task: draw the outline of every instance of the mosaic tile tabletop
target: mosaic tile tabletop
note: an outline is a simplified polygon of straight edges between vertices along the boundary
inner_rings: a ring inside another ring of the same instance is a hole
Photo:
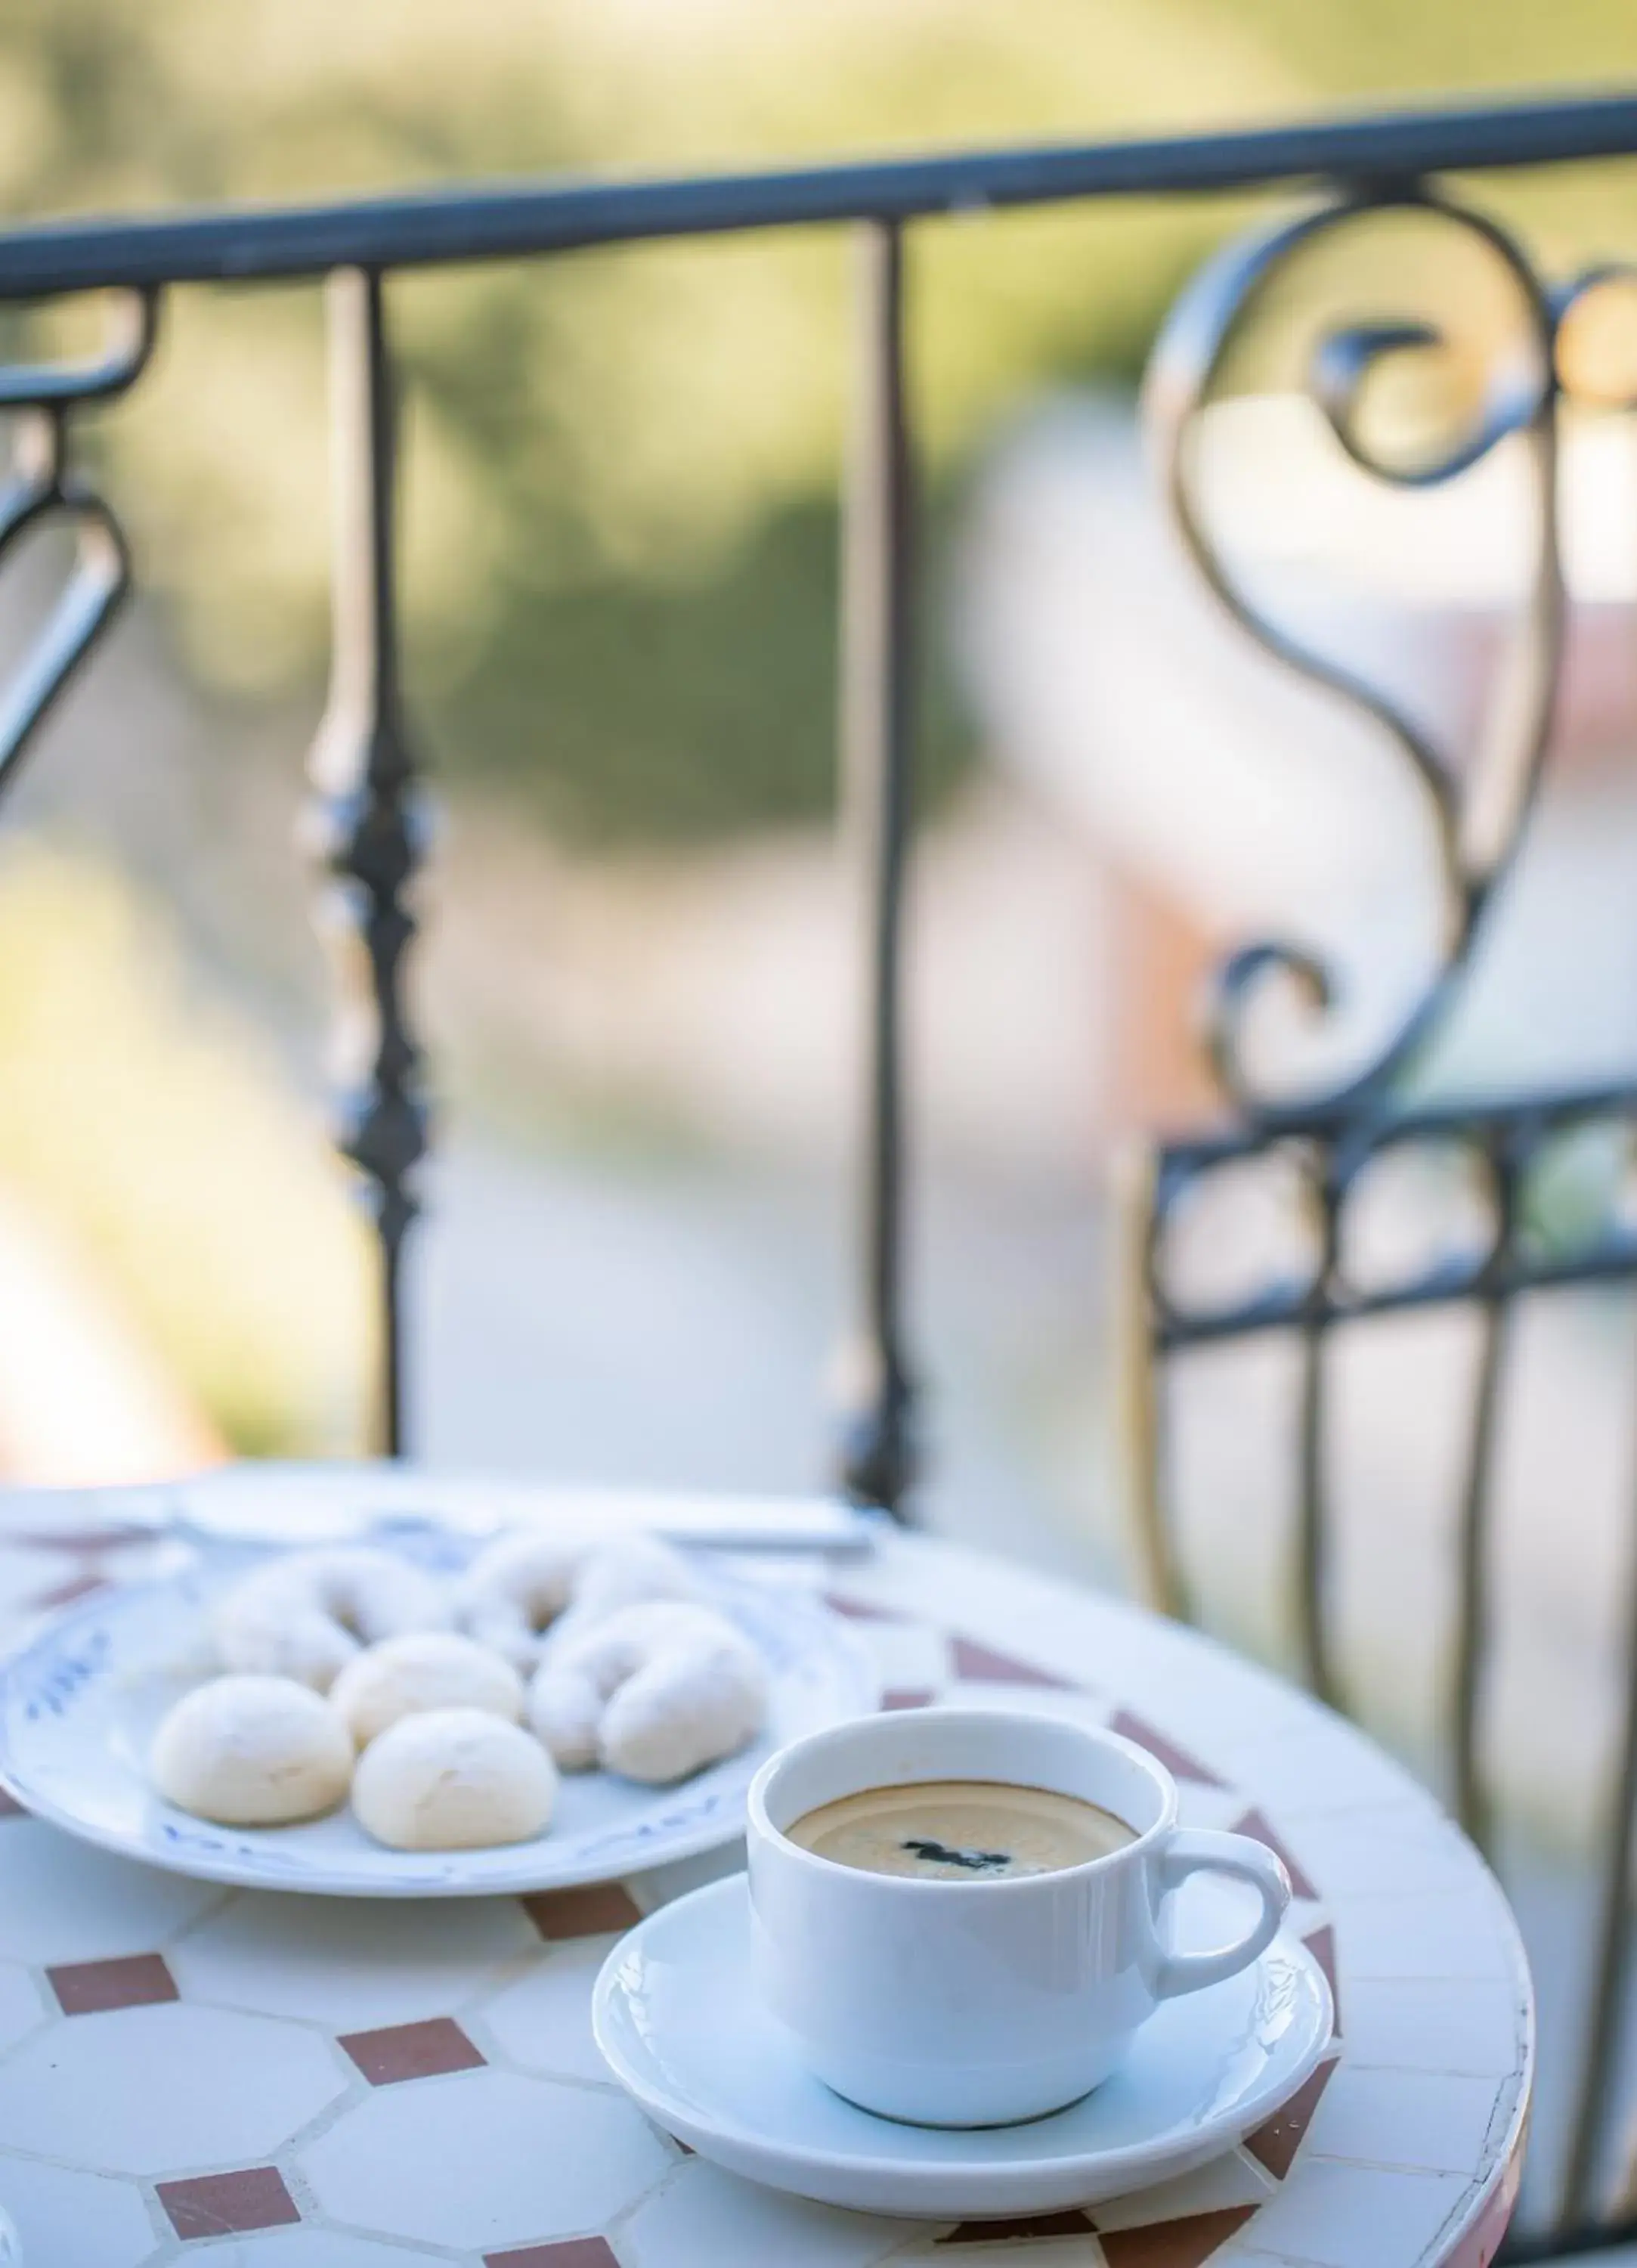
[[[1497,2249],[1516,2190],[1533,2054],[1528,1975],[1506,1903],[1472,1850],[1413,1783],[1350,1728],[1196,1637],[1106,1601],[929,1541],[892,1536],[867,1565],[809,1572],[877,1651],[889,1708],[944,1699],[1011,1700],[1114,1727],[1158,1752],[1181,1782],[1184,1822],[1256,1833],[1284,1855],[1298,1896],[1292,1919],[1338,1988],[1335,2051],[1287,2110],[1215,2165],[1120,2203],[1013,2224],[916,2225],[809,2205],[727,2176],[652,2128],[606,2078],[589,2032],[591,1983],[616,1934],[642,1911],[734,1863],[731,1855],[630,1881],[516,1900],[378,1904],[234,1892],[151,1872],[77,1844],[14,1810],[0,1819],[0,2201],[18,2224],[26,2268],[872,2268],[878,2262],[1028,2268],[1484,2267]],[[50,1529],[0,1543],[0,1640],[19,1636],[43,1608],[141,1567],[143,1539]]]

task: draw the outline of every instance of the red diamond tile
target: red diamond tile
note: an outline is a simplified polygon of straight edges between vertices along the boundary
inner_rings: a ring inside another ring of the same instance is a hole
[[[483,2067],[485,2058],[454,2020],[438,2017],[339,2036],[338,2043],[373,2087]]]
[[[1120,1710],[1111,1721],[1109,1729],[1144,1749],[1179,1779],[1210,1786],[1222,1786],[1225,1785],[1219,1776],[1145,1720],[1127,1710]]]
[[[930,1689],[890,1689],[882,1695],[879,1706],[883,1712],[911,1710],[928,1706],[936,1699],[936,1692]]]
[[[268,2166],[158,2183],[157,2193],[180,2239],[190,2241],[290,2225],[300,2221],[300,2213],[276,2168]]]
[[[1100,2241],[1106,2268],[1200,2268],[1252,2218],[1255,2208],[1242,2205],[1102,2235]]]
[[[1071,1681],[958,1634],[951,1638],[951,1652],[955,1676],[966,1681],[1002,1683],[1063,1690],[1075,1690]]]
[[[1334,2059],[1321,2066],[1276,2115],[1246,2138],[1244,2146],[1277,2179],[1282,2181],[1288,2173],[1313,2114],[1336,2066]]]
[[[11,1817],[25,1817],[28,1815],[24,1807],[3,1787],[0,1787],[0,1819]]]
[[[1259,1810],[1252,1808],[1236,1822],[1232,1831],[1252,1837],[1272,1851],[1283,1863],[1289,1876],[1294,1895],[1299,1898],[1315,1901],[1320,1894]]]
[[[642,1918],[641,1911],[621,1883],[611,1882],[527,1895],[520,1902],[543,1938],[556,1940],[625,1931]]]
[[[484,2268],[620,2268],[617,2257],[606,2241],[598,2235],[536,2245],[484,2256]]]
[[[1043,2239],[1059,2235],[1094,2233],[1093,2225],[1084,2212],[1076,2209],[1038,2216],[1003,2220],[973,2221],[960,2224],[936,2241],[941,2246]]]
[[[825,1602],[833,1612],[849,1619],[885,1624],[901,1624],[909,1618],[900,1610],[835,1593],[825,1594]]]
[[[1331,1987],[1334,2010],[1333,2036],[1339,2039],[1342,2034],[1342,2021],[1336,1961],[1334,1929],[1331,1925],[1325,1925],[1305,1937],[1303,1942],[1317,1961]]]
[[[157,1953],[67,1964],[48,1968],[46,1974],[65,2016],[75,2016],[174,2001],[179,1998],[178,1989],[163,1957]]]

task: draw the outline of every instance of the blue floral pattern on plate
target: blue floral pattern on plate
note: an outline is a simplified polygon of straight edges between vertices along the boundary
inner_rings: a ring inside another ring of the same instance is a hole
[[[371,1842],[347,1811],[280,1830],[231,1830],[194,1819],[161,1801],[148,1786],[144,1759],[154,1727],[172,1700],[213,1671],[203,1634],[203,1609],[210,1595],[267,1553],[234,1546],[158,1581],[89,1599],[58,1616],[7,1665],[0,1680],[0,1780],[31,1812],[91,1841],[172,1871],[239,1884],[337,1896],[433,1896],[516,1894],[602,1880],[694,1856],[731,1842],[741,1831],[748,1783],[767,1752],[803,1733],[873,1708],[878,1694],[875,1671],[855,1633],[798,1587],[706,1569],[713,1601],[755,1641],[770,1667],[772,1691],[767,1728],[753,1746],[672,1788],[645,1788],[599,1773],[566,1776],[553,1830],[528,1844],[437,1856],[390,1852]],[[472,1549],[470,1540],[419,1524],[393,1541],[407,1555],[444,1571],[455,1569]]]

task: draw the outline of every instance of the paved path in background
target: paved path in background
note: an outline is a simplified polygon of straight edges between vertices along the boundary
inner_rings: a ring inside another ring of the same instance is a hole
[[[846,1296],[847,1237],[839,1190],[814,1177],[664,1165],[645,1169],[532,1158],[458,1142],[435,1170],[413,1295],[418,1317],[412,1392],[424,1415],[419,1447],[438,1462],[580,1481],[804,1491],[828,1479],[833,1446],[828,1387]],[[927,1522],[943,1535],[996,1542],[1030,1563],[1087,1575],[1110,1572],[1109,1550],[1059,1492],[1040,1412],[1066,1384],[1063,1323],[1077,1308],[1088,1336],[1099,1302],[1094,1209],[944,1188],[926,1205],[919,1240],[916,1348],[926,1383]],[[1092,1464],[1095,1374],[1085,1346],[1085,1468]]]

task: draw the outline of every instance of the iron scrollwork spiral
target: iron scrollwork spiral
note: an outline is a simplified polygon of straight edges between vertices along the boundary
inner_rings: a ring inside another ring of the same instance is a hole
[[[1256,941],[1231,953],[1216,972],[1206,1020],[1208,1051],[1222,1089],[1244,1120],[1268,1128],[1334,1121],[1382,1093],[1416,1056],[1445,1012],[1487,905],[1518,845],[1541,770],[1561,663],[1565,607],[1557,528],[1557,330],[1569,299],[1552,293],[1515,240],[1494,222],[1424,187],[1370,198],[1337,201],[1231,245],[1204,269],[1176,305],[1151,364],[1146,405],[1175,519],[1196,567],[1229,614],[1270,656],[1382,726],[1419,785],[1434,837],[1441,900],[1437,961],[1432,975],[1362,1065],[1292,1097],[1269,1093],[1249,1067],[1245,1033],[1252,1006],[1271,983],[1291,983],[1319,1017],[1340,998],[1341,979],[1313,949],[1281,938]],[[1333,328],[1319,338],[1304,375],[1307,393],[1347,457],[1369,477],[1397,489],[1431,489],[1454,481],[1515,437],[1525,453],[1535,519],[1526,589],[1512,625],[1502,699],[1466,766],[1455,766],[1398,697],[1282,627],[1248,593],[1221,548],[1197,491],[1198,424],[1230,353],[1242,343],[1300,253],[1383,214],[1413,215],[1459,233],[1502,271],[1522,314],[1521,351],[1492,359],[1475,416],[1436,453],[1420,461],[1396,462],[1372,442],[1362,409],[1369,383],[1389,357],[1450,346],[1445,327],[1420,320],[1368,320]]]
[[[107,346],[96,358],[79,364],[0,367],[0,412],[16,417],[11,464],[0,490],[0,560],[42,525],[61,521],[77,533],[76,564],[47,622],[0,696],[0,792],[11,784],[45,719],[105,631],[131,585],[129,555],[123,532],[111,506],[70,459],[71,422],[77,411],[121,394],[139,379],[151,355],[157,328],[158,297],[147,291],[119,295]]]

